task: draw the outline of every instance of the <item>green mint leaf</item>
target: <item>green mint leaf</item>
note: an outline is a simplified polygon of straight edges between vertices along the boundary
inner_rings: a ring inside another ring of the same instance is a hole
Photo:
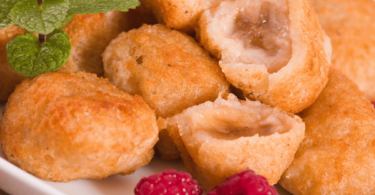
[[[138,0],[70,0],[70,7],[69,14],[88,14],[105,13],[112,10],[124,11],[125,12],[129,10],[127,9],[134,9],[141,4],[139,2]]]
[[[42,34],[46,34],[51,33],[55,29],[61,27],[66,18],[69,7],[69,0],[44,0],[42,5],[39,7],[37,0],[22,0],[15,5],[11,11],[11,18],[14,23],[27,30],[32,32],[36,32]]]
[[[46,41],[39,48],[39,41],[37,37],[33,34],[29,33],[24,35],[20,35],[15,38],[8,43],[6,48],[8,61],[9,64],[16,72],[21,74],[26,77],[34,77],[46,72],[55,71],[65,64],[70,54],[71,47],[70,42],[69,36],[63,30],[59,29],[48,35]]]
[[[0,7],[0,29],[7,27],[13,23],[10,16],[10,13],[12,9],[15,5],[15,4],[19,2],[21,0],[1,0]]]

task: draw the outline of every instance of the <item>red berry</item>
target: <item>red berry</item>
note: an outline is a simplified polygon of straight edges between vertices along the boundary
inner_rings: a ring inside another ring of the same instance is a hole
[[[159,173],[152,175],[147,178],[142,178],[136,187],[134,191],[135,195],[177,195],[175,194],[184,195],[201,195],[203,192],[202,188],[199,186],[197,181],[193,180],[190,174],[183,172],[177,172],[174,170],[169,169],[164,171],[163,173]]]
[[[375,102],[371,102],[373,105],[375,108]]]
[[[207,195],[278,195],[276,189],[272,186],[270,186],[266,178],[260,175],[256,175],[254,171],[250,170],[246,170],[240,173],[235,174],[227,178],[227,179],[210,191]]]

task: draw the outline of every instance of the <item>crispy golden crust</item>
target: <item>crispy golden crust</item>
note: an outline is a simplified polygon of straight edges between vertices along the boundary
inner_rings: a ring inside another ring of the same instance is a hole
[[[126,23],[127,18],[124,12],[112,11],[105,14],[101,13],[97,14],[92,14],[82,15],[76,14],[68,24],[62,28],[69,35],[72,48],[70,56],[66,64],[58,70],[58,72],[67,73],[83,71],[97,74],[99,77],[104,75],[102,58],[101,55],[112,39],[116,38],[122,31],[131,29],[133,25]]]
[[[128,93],[141,95],[151,108],[155,110],[158,117],[170,117],[178,113],[191,106],[199,104],[207,101],[216,99],[220,91],[228,90],[229,84],[225,79],[217,62],[209,57],[208,53],[197,44],[194,39],[177,31],[171,30],[162,25],[157,25],[151,26],[145,25],[138,29],[123,33],[111,43],[103,54],[105,75],[114,85]],[[178,150],[168,143],[172,143],[167,137],[160,135],[160,143],[156,146],[164,159],[172,159],[179,156]]]
[[[291,42],[292,56],[288,63],[278,71],[271,74],[264,69],[262,64],[246,64],[246,62],[236,62],[237,58],[231,57],[223,59],[223,50],[231,51],[230,45],[227,44],[228,48],[220,48],[224,41],[215,37],[218,33],[212,33],[212,29],[217,27],[217,25],[210,25],[215,13],[216,8],[205,11],[199,21],[199,29],[197,33],[201,43],[211,54],[219,59],[223,60],[220,65],[229,81],[233,85],[243,91],[245,96],[251,99],[260,101],[273,106],[277,106],[284,110],[297,113],[312,104],[323,89],[328,79],[328,74],[330,66],[330,55],[331,51],[329,39],[324,33],[318,21],[317,16],[307,0],[287,0],[289,19],[289,30]],[[221,16],[221,12],[217,12],[217,16]],[[219,31],[226,32],[220,29]]]
[[[368,99],[375,102],[375,36],[375,27],[374,23],[375,19],[375,2],[372,0],[310,0],[318,15],[322,26],[326,33],[331,39],[333,51],[332,56],[332,66],[346,75],[356,83]]]
[[[227,100],[219,98],[214,102],[207,102],[203,104],[189,108],[183,112],[171,118],[167,119],[168,126],[167,127],[168,132],[178,148],[181,152],[183,160],[188,170],[200,183],[206,190],[210,189],[221,183],[226,178],[245,169],[252,169],[258,174],[265,176],[271,184],[276,184],[281,175],[293,160],[293,157],[300,143],[304,137],[304,125],[302,121],[299,117],[284,112],[277,108],[272,108],[259,102],[245,101],[239,101],[234,95],[230,94]]]
[[[375,180],[374,176],[375,170],[375,150],[374,145],[375,141],[375,111],[373,107],[370,103],[364,96],[355,84],[344,75],[338,71],[335,70],[330,73],[329,80],[326,87],[319,96],[315,103],[301,113],[301,117],[305,123],[306,127],[306,136],[296,154],[295,159],[292,164],[283,175],[279,183],[286,189],[293,194],[298,195],[306,194],[317,195],[321,194],[328,195],[343,195],[360,194],[367,195],[374,194],[375,188]]]
[[[140,0],[140,2],[153,12],[160,23],[164,24],[169,27],[175,29],[190,33],[194,32],[194,28],[195,28],[198,20],[203,11],[214,5],[221,1],[219,0]]]
[[[114,174],[120,173],[129,174],[150,161],[153,155],[153,147],[158,139],[158,132],[155,114],[143,100],[140,96],[131,96],[116,88],[105,79],[99,78],[92,74],[81,72],[67,74],[59,73],[45,73],[33,79],[28,79],[22,82],[11,96],[4,110],[4,115],[1,122],[0,140],[5,154],[9,161],[19,166],[23,169],[45,180],[65,182],[82,178],[101,179]]]
[[[229,84],[225,79],[216,61],[210,58],[208,54],[190,37],[177,31],[171,30],[161,25],[157,25],[151,26],[145,25],[139,29],[130,31],[122,34],[112,42],[103,54],[105,76],[114,84],[121,89],[128,93],[141,95],[150,106],[150,107],[156,111],[156,115],[164,118],[172,116],[191,106],[196,105],[211,100],[215,100],[220,92],[229,88]]]
[[[20,74],[17,73],[9,66],[7,58],[6,50],[6,46],[8,42],[17,36],[26,33],[26,30],[22,29],[16,25],[12,25],[8,27],[0,30],[0,101],[6,101],[11,93],[13,92],[16,85],[20,83],[25,77],[24,77]]]

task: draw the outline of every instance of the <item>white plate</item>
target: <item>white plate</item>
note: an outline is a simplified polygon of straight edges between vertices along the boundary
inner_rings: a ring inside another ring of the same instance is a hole
[[[142,177],[146,177],[157,172],[161,172],[166,169],[174,169],[178,171],[187,171],[181,161],[163,161],[157,158],[155,158],[147,165],[136,171],[134,174],[126,176],[115,175],[103,180],[97,180],[83,179],[66,183],[50,182],[39,179],[8,162],[5,157],[0,147],[0,189],[1,189],[11,194],[18,195],[40,195],[44,194],[51,195],[62,195],[66,194],[71,195],[129,195],[134,194],[133,191],[135,186]],[[280,187],[276,185],[277,188],[280,195],[291,195]],[[1,120],[4,104],[0,103],[0,118]]]

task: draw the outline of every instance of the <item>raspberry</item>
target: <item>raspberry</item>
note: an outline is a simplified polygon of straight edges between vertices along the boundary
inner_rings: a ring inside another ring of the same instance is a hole
[[[203,192],[202,188],[199,186],[197,181],[192,179],[191,175],[187,173],[183,172],[177,172],[174,170],[169,169],[164,171],[161,174],[159,173],[152,175],[147,178],[142,178],[140,182],[139,182],[134,190],[135,195],[201,195]]]
[[[273,186],[270,186],[266,178],[260,175],[256,175],[254,171],[250,170],[246,170],[240,173],[236,174],[229,177],[219,185],[210,191],[207,195],[276,195],[278,194],[276,190]]]
[[[373,105],[375,108],[375,102],[371,102]]]

